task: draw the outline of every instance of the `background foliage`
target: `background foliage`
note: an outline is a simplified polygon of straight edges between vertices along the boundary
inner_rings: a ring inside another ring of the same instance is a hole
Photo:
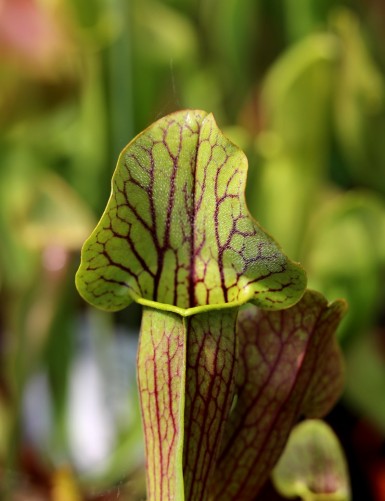
[[[118,493],[130,499],[143,497],[143,451],[135,381],[135,359],[139,313],[135,306],[112,317],[86,307],[74,289],[73,276],[79,260],[79,248],[102,212],[109,194],[110,178],[120,151],[135,134],[166,113],[188,107],[212,111],[224,132],[247,153],[250,165],[247,196],[251,212],[280,243],[292,259],[300,260],[308,272],[310,286],[324,293],[331,300],[345,296],[351,308],[338,334],[347,359],[345,395],[328,419],[336,431],[348,457],[354,495],[359,499],[385,500],[385,314],[385,9],[381,0],[272,0],[88,0],[4,0],[0,6],[0,237],[0,486],[13,499],[116,499]]]

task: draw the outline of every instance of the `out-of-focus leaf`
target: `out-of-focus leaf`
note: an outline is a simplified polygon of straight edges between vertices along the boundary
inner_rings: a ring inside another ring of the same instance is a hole
[[[163,63],[169,66],[170,61],[177,62],[184,59],[189,60],[196,57],[197,49],[197,37],[190,20],[180,12],[161,2],[156,0],[140,0],[134,2],[135,8],[134,15],[136,20],[137,40],[139,53],[148,60],[155,64]]]
[[[33,192],[31,187],[35,185],[37,173],[39,169],[36,159],[27,150],[22,147],[7,150],[4,146],[2,159],[3,167],[0,171],[0,229],[2,237],[0,248],[0,265],[3,283],[7,288],[28,288],[33,278],[38,265],[37,254],[25,246],[21,240],[19,231],[20,221],[24,220],[27,205]]]
[[[13,150],[9,144],[9,151],[5,150],[3,157],[4,169],[0,170],[0,227],[2,238],[0,249],[0,268],[4,287],[17,291],[29,290],[42,262],[49,268],[63,266],[67,260],[69,251],[78,250],[94,222],[92,214],[71,186],[50,170],[41,169],[38,155],[34,155],[34,149],[21,146]],[[44,318],[49,311],[50,297],[40,317]],[[43,278],[40,269],[39,273],[41,286]],[[13,300],[12,304],[16,307],[17,301]],[[38,291],[34,288],[35,296]]]
[[[362,332],[373,322],[376,313],[380,311],[385,295],[382,287],[385,265],[385,206],[382,200],[372,194],[363,192],[350,192],[332,199],[312,222],[311,229],[308,235],[304,255],[305,266],[309,273],[309,286],[320,291],[332,300],[341,297],[346,298],[349,305],[349,312],[339,331],[340,339],[348,340],[357,333]]]
[[[239,353],[239,366],[237,378],[237,401],[228,419],[215,476],[214,499],[225,501],[236,499],[253,500],[266,481],[273,466],[280,456],[293,424],[303,415],[319,417],[325,414],[335,402],[342,390],[343,376],[340,352],[335,340],[334,333],[345,310],[344,303],[338,301],[329,305],[319,293],[307,291],[299,303],[289,309],[276,312],[263,311],[251,306],[240,312],[238,326],[240,342]]]
[[[55,138],[63,136],[63,128],[67,133],[52,160],[53,165],[59,156],[68,156],[69,170],[68,180],[71,185],[96,213],[100,213],[106,193],[110,171],[106,168],[108,144],[107,112],[109,108],[104,95],[105,91],[101,82],[102,74],[102,66],[92,58],[88,58],[85,64],[85,76],[79,101],[78,112],[69,123],[63,125],[53,136],[53,143]],[[127,114],[129,109],[126,105],[126,101],[120,96],[120,105],[125,108]],[[122,127],[128,125],[126,122],[118,124]],[[123,88],[124,93],[128,91]]]
[[[383,139],[385,132],[385,77],[369,51],[359,19],[353,13],[346,9],[339,9],[332,15],[331,24],[340,39],[341,55],[341,60],[336,81],[334,105],[334,115],[338,140],[343,150],[353,181],[372,188],[385,194],[385,145]]]
[[[289,153],[305,154],[310,161],[314,149],[319,149],[324,145],[327,114],[329,101],[333,83],[333,71],[338,60],[338,40],[333,36],[326,34],[318,34],[307,37],[283,53],[277,61],[271,68],[265,80],[261,98],[266,122],[266,131],[278,134],[283,148]],[[313,100],[318,95],[318,101]]]
[[[192,75],[184,81],[183,85],[179,91],[182,97],[184,105],[188,108],[193,107],[193,108],[198,107],[201,109],[209,109],[220,122],[224,114],[223,112],[221,88],[220,83],[216,77],[216,72],[211,68],[201,68],[194,71]]]
[[[309,2],[306,0],[300,0],[296,2],[292,2],[289,0],[283,1],[284,9],[284,14],[286,23],[287,36],[290,41],[296,41],[308,35],[313,31],[320,20],[317,17],[315,7],[316,2]]]
[[[156,0],[137,0],[132,3],[132,29],[131,50],[133,67],[132,88],[132,106],[135,119],[135,128],[134,132],[138,132],[146,127],[148,123],[165,114],[181,108],[208,109],[215,112],[217,108],[210,105],[210,96],[216,96],[213,100],[218,100],[218,88],[210,75],[211,68],[205,69],[200,60],[199,50],[200,46],[199,34],[194,18],[186,13],[187,6],[185,1],[178,5],[173,2],[164,2]],[[193,83],[197,82],[197,89]]]
[[[180,108],[186,106],[182,99],[185,90],[184,83],[195,77],[192,68],[197,68],[197,62],[199,54],[199,40],[197,31],[192,19],[184,13],[183,8],[175,8],[167,2],[163,2],[155,0],[135,0],[132,4],[130,16],[131,35],[130,46],[131,44],[130,58],[132,77],[132,105],[135,127],[134,132],[138,132],[146,127],[149,122],[154,120],[160,116]],[[187,105],[194,109],[198,108],[199,103],[190,101]],[[119,64],[122,80],[127,70]],[[120,106],[118,96],[116,105]],[[121,144],[120,149],[125,145]],[[135,77],[140,74],[140,78]]]
[[[77,26],[80,32],[77,36],[81,36],[82,48],[87,48],[96,42],[97,44],[109,42],[119,36],[122,30],[126,28],[124,21],[118,14],[118,10],[117,6],[120,2],[108,0],[90,0],[85,3],[81,0],[64,0],[64,3],[70,3],[76,18]]]
[[[385,434],[385,401],[384,397],[385,379],[385,355],[383,343],[384,331],[375,332],[371,331],[361,336],[357,336],[346,349],[346,386],[345,397],[350,406],[358,412],[375,423],[377,427]]]
[[[223,112],[228,116],[237,116],[247,94],[250,92],[250,86],[254,84],[254,79],[258,72],[259,59],[256,53],[261,32],[259,10],[260,12],[260,3],[253,0],[245,0],[241,2],[237,0],[205,0],[199,10],[199,15],[209,52],[211,61],[215,61],[215,65],[210,65],[216,80],[218,89],[218,95],[225,103]],[[210,105],[209,110],[214,111]],[[237,92],[232,91],[237,88]]]
[[[94,224],[94,220],[92,215],[70,186],[57,176],[49,172],[43,175],[37,177],[35,186],[31,186],[31,190],[23,214],[18,222],[18,231],[26,247],[42,249],[49,246],[61,247],[70,250],[78,250]]]
[[[258,215],[261,224],[274,234],[291,256],[298,256],[308,218],[319,192],[319,183],[325,178],[327,163],[329,124],[328,117],[333,81],[333,73],[338,53],[335,36],[317,34],[304,39],[282,55],[269,71],[264,84],[261,99],[266,125],[257,138],[257,148],[264,159],[256,186],[248,186],[251,212]]]
[[[39,175],[43,166],[46,172],[53,171],[66,180],[71,186],[95,212],[100,213],[108,188],[110,173],[106,168],[107,160],[107,121],[104,91],[100,81],[101,75],[101,67],[98,62],[91,58],[84,63],[82,76],[83,80],[77,101],[72,98],[49,114],[41,115],[32,120],[27,120],[12,129],[7,139],[9,145],[22,144],[25,155],[31,157],[25,164],[24,169],[30,176]]]
[[[300,497],[303,501],[350,501],[350,491],[349,480],[346,462],[342,449],[337,438],[330,427],[321,420],[305,420],[294,428],[291,433],[285,449],[272,474],[273,482],[278,491],[284,496],[288,498]]]
[[[250,71],[250,63],[254,47],[256,47],[257,28],[258,22],[260,5],[252,0],[245,0],[243,3],[236,0],[230,0],[225,3],[220,0],[208,0],[202,6],[200,13],[203,19],[211,48],[219,60],[226,61],[228,74],[231,77],[242,85],[247,83]]]

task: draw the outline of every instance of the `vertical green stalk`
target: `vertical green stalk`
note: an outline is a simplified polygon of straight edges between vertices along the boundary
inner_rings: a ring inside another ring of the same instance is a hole
[[[188,317],[152,308],[144,308],[138,357],[138,381],[146,446],[147,491],[149,501],[207,499],[225,423],[234,395],[237,339],[235,333],[238,308],[198,313]]]
[[[137,374],[141,405],[143,426],[145,435],[147,484],[147,495],[149,501],[159,501],[167,499],[184,499],[183,473],[182,468],[183,442],[183,424],[185,381],[186,335],[183,318],[176,314],[150,308],[144,308],[143,313],[137,361]]]

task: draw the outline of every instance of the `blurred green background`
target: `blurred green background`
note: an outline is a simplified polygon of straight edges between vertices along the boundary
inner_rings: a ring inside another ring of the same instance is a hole
[[[274,236],[291,258],[301,261],[308,273],[310,287],[323,292],[329,300],[346,297],[350,310],[338,334],[346,357],[346,391],[338,407],[328,418],[340,438],[348,457],[355,499],[385,500],[385,7],[382,0],[80,0],[3,0],[0,4],[0,358],[0,499],[70,501],[144,498],[143,449],[135,379],[135,360],[140,311],[136,306],[115,315],[101,313],[85,305],[74,288],[74,273],[78,265],[80,247],[100,216],[109,195],[111,176],[121,149],[140,131],[167,113],[184,108],[200,108],[213,112],[219,126],[250,158],[247,197],[251,213]]]

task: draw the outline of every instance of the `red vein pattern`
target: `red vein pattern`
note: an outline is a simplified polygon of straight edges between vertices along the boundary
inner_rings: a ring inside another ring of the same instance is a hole
[[[238,399],[236,407],[230,414],[224,437],[216,471],[212,498],[219,501],[253,500],[266,481],[271,470],[281,454],[291,429],[300,416],[326,412],[335,402],[342,389],[340,358],[333,336],[345,309],[345,303],[337,301],[328,307],[325,299],[318,293],[307,291],[301,301],[289,309],[276,312],[263,311],[253,306],[240,312],[238,324],[239,330],[239,369],[237,377],[237,391]]]
[[[228,415],[234,395],[236,362],[237,337],[235,336],[238,307],[220,312],[213,311],[192,316],[186,319],[188,344],[187,356],[185,417],[184,472],[186,499],[203,501],[208,499],[209,485],[212,480],[226,419]]]

